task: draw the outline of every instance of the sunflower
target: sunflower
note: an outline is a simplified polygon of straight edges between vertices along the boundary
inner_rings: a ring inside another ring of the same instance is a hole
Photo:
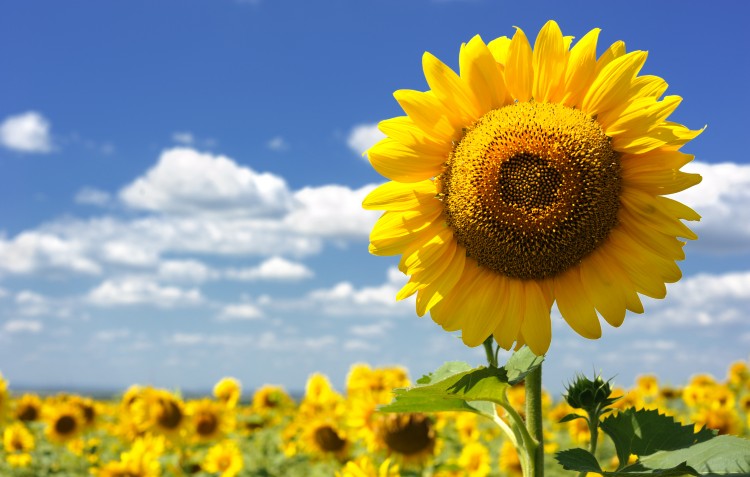
[[[294,401],[284,389],[283,387],[274,385],[263,385],[253,393],[252,403],[252,407],[255,412],[262,413],[266,413],[290,408],[294,406]]]
[[[226,377],[217,382],[213,389],[213,393],[215,397],[229,408],[234,408],[238,402],[241,396],[241,384],[237,379],[230,377]]]
[[[217,474],[221,477],[235,477],[243,467],[243,459],[242,454],[234,441],[226,440],[215,445],[210,448],[202,464],[202,469],[208,472]]]
[[[230,414],[226,408],[221,404],[209,399],[202,399],[194,401],[187,402],[186,411],[189,421],[188,426],[190,432],[196,440],[202,442],[214,440],[226,434],[232,430],[234,426],[233,414]]]
[[[7,404],[9,398],[7,389],[8,383],[3,377],[2,373],[0,373],[0,422],[2,422],[5,416],[5,412]]]
[[[501,446],[499,460],[499,467],[503,474],[512,477],[520,477],[523,473],[521,463],[517,451],[510,441],[505,440]]]
[[[412,463],[417,464],[425,462],[435,455],[438,447],[438,440],[433,422],[427,415],[419,413],[390,414],[378,416],[377,427],[377,437],[380,447],[385,449],[389,455],[406,464]]]
[[[35,448],[35,441],[34,437],[24,424],[16,422],[6,427],[3,433],[3,443],[6,454],[6,461],[13,467],[26,467],[30,464],[32,459],[29,452]]]
[[[80,435],[85,425],[85,418],[79,406],[71,402],[65,401],[61,401],[53,404],[51,400],[51,404],[44,407],[44,419],[46,422],[45,434],[49,440],[58,443],[66,443]]]
[[[148,403],[148,427],[154,430],[158,433],[170,438],[177,438],[185,427],[186,422],[184,405],[181,399],[180,399],[168,391],[161,389],[155,389],[148,393],[144,401]]]
[[[642,51],[625,52],[624,42],[617,42],[596,59],[597,28],[589,32],[572,47],[555,22],[549,20],[540,31],[533,48],[520,28],[511,38],[501,37],[487,44],[477,35],[461,47],[459,57],[460,75],[426,52],[422,62],[430,91],[401,90],[393,94],[407,115],[380,122],[379,129],[388,136],[366,152],[373,167],[390,181],[374,189],[362,203],[366,209],[385,210],[370,234],[370,252],[377,255],[402,255],[398,268],[411,278],[396,296],[399,300],[415,294],[417,315],[428,313],[447,331],[461,330],[464,344],[475,347],[492,335],[505,350],[527,344],[537,356],[547,352],[551,339],[550,310],[554,302],[566,322],[582,336],[593,339],[601,337],[600,314],[612,327],[622,324],[626,311],[644,312],[639,294],[662,299],[666,294],[665,283],[677,281],[682,275],[674,261],[684,259],[682,239],[698,238],[681,221],[700,219],[692,209],[664,196],[698,184],[701,176],[678,171],[693,158],[678,149],[700,133],[666,120],[682,100],[677,96],[662,97],[668,84],[657,76],[637,76],[648,55]]]
[[[320,415],[313,418],[305,422],[301,432],[301,449],[310,455],[323,458],[332,457],[342,461],[346,459],[352,446],[352,441],[347,432],[338,419],[330,416]]]
[[[362,456],[354,460],[348,461],[341,471],[336,472],[335,477],[400,477],[398,465],[392,465],[390,458],[385,460],[377,468],[368,456]]]
[[[488,449],[482,444],[478,442],[472,442],[463,447],[459,458],[458,463],[464,470],[466,477],[486,477],[490,472],[490,455]]]
[[[17,420],[26,422],[38,420],[41,416],[42,410],[42,402],[38,395],[34,394],[24,394],[16,400],[15,405],[14,415]]]

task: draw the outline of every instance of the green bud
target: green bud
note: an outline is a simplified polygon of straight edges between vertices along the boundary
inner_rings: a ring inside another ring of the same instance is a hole
[[[577,409],[583,409],[589,413],[601,411],[605,407],[611,404],[615,400],[609,398],[612,391],[610,386],[609,381],[605,381],[598,375],[593,381],[582,375],[578,375],[575,381],[566,387],[566,393],[564,397],[570,406]]]

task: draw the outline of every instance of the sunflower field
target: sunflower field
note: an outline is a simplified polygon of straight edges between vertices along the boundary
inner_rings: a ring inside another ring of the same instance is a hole
[[[244,395],[239,381],[226,377],[216,384],[211,397],[185,399],[179,392],[134,384],[116,399],[100,400],[74,394],[40,395],[14,393],[0,375],[0,426],[4,443],[0,455],[0,475],[20,477],[57,476],[138,477],[175,476],[303,476],[376,477],[419,476],[450,477],[521,476],[521,466],[513,446],[503,438],[495,423],[469,412],[393,414],[378,411],[378,407],[392,401],[392,390],[411,385],[406,369],[400,367],[372,368],[364,363],[351,366],[343,394],[334,389],[326,376],[317,373],[308,378],[303,396],[296,400],[280,386],[267,385]],[[633,389],[613,388],[614,411],[631,407],[655,410],[683,422],[694,422],[697,428],[707,427],[719,434],[750,436],[750,367],[744,361],[730,365],[725,380],[698,374],[682,387],[665,386],[653,375],[639,376]],[[585,419],[560,420],[577,411],[562,398],[543,393],[545,427],[545,471],[550,475],[567,475],[553,459],[556,451],[586,444],[591,437]],[[600,434],[599,461],[616,463],[615,451],[606,436]],[[523,413],[524,385],[511,387],[507,398]]]

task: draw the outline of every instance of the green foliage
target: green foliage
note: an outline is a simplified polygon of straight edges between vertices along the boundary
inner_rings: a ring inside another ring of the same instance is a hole
[[[610,477],[658,476],[665,477],[680,475],[750,475],[750,440],[729,436],[716,437],[715,432],[704,428],[694,433],[694,425],[683,425],[669,416],[664,415],[655,410],[637,410],[630,408],[616,415],[611,415],[599,423],[599,427],[612,439],[620,464],[616,471],[605,471],[593,454],[581,448],[565,450],[556,454],[557,461],[567,470],[582,472],[595,472]],[[635,464],[626,465],[631,454],[640,458]]]
[[[661,414],[656,410],[637,410],[630,408],[623,412],[609,416],[600,423],[600,428],[612,438],[621,466],[628,461],[629,455],[646,456],[658,451],[682,449],[707,440],[714,436],[713,432],[705,428],[694,434],[694,425],[684,425],[675,421],[672,417]]]
[[[434,372],[420,378],[414,387],[394,390],[395,398],[393,403],[378,408],[381,412],[424,412],[447,411],[466,411],[484,415],[490,417],[494,416],[494,404],[506,405],[505,394],[509,387],[523,380],[526,375],[541,364],[543,358],[536,356],[525,347],[513,354],[505,366],[499,368],[481,366],[473,369],[465,362],[448,362]]]

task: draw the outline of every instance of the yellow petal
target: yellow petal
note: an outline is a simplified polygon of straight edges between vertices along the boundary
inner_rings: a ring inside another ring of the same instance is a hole
[[[616,137],[620,135],[637,136],[646,134],[664,121],[678,107],[682,100],[680,96],[667,96],[661,102],[649,97],[637,99],[631,102],[620,112],[615,117],[607,118],[603,117],[609,113],[601,114],[596,120],[605,127],[602,128],[609,137]]]
[[[447,246],[448,242],[455,241],[452,229],[446,227],[438,235],[431,237],[426,242],[421,243],[419,247],[409,254],[405,252],[399,264],[399,270],[408,275],[411,275],[424,269],[432,266],[434,262],[442,257]]]
[[[622,290],[630,286],[630,282],[619,282],[616,275],[612,273],[607,263],[601,259],[599,251],[594,251],[580,264],[581,280],[590,301],[605,320],[614,327],[619,327],[624,320],[626,312],[625,295]]]
[[[442,155],[447,157],[451,150],[452,146],[451,141],[444,138],[442,141],[439,137],[432,136],[431,132],[422,130],[412,119],[407,116],[401,116],[382,121],[378,125],[378,129],[389,137],[408,147],[412,148],[416,151],[430,155]]]
[[[409,296],[432,283],[439,277],[448,266],[453,257],[456,252],[457,244],[455,241],[451,241],[440,249],[440,256],[433,262],[431,267],[426,268],[413,274],[407,283],[397,294],[396,299],[401,300]]]
[[[681,125],[669,122],[664,122],[646,133],[641,135],[636,134],[626,133],[620,134],[613,138],[612,143],[612,147],[616,150],[621,152],[642,154],[664,146],[681,146],[699,135],[704,130],[691,130]]]
[[[556,100],[553,96],[559,89],[561,84],[564,80],[567,58],[567,50],[564,43],[562,33],[556,22],[550,20],[541,29],[536,39],[533,51],[533,82],[532,95],[537,102],[547,102]]]
[[[522,30],[516,27],[516,31],[510,43],[505,70],[506,85],[512,97],[521,102],[529,101],[532,97],[532,91],[534,76],[532,60],[532,49],[526,36]]]
[[[626,54],[625,44],[622,40],[618,40],[609,47],[601,56],[597,61],[595,76],[599,74],[602,70],[614,60]]]
[[[631,95],[634,97],[650,97],[656,99],[660,98],[664,93],[668,86],[665,80],[658,76],[644,75],[634,79],[632,86]]]
[[[431,237],[441,232],[446,226],[444,221],[433,221],[433,222],[413,233],[397,235],[387,237],[380,240],[372,241],[368,247],[369,252],[374,255],[381,256],[390,256],[404,253],[412,248],[415,242],[424,241],[426,237]]]
[[[434,281],[418,291],[416,303],[417,311],[418,316],[422,316],[449,295],[456,285],[462,275],[465,266],[466,258],[465,251],[458,247],[450,262],[443,273]]]
[[[675,237],[681,237],[692,240],[697,239],[697,235],[675,217],[665,210],[661,203],[655,200],[656,198],[636,189],[625,189],[620,193],[621,204],[626,207],[638,220],[642,220],[650,224],[656,229]]]
[[[501,66],[501,70],[504,70],[506,64],[511,41],[508,37],[503,36],[491,41],[487,46],[494,58],[497,63]]]
[[[427,207],[431,207],[437,193],[435,184],[431,179],[414,183],[387,182],[377,187],[366,196],[362,204],[363,208],[369,210],[379,210],[402,211]]]
[[[535,355],[540,356],[544,355],[548,351],[551,341],[551,328],[550,309],[551,303],[546,299],[544,294],[538,283],[533,280],[527,280],[523,282],[525,299],[524,317],[522,323],[520,331],[524,341]]]
[[[392,94],[407,115],[422,131],[428,131],[430,135],[441,141],[449,142],[460,137],[461,129],[464,125],[452,115],[448,114],[443,104],[432,91],[423,92],[411,90],[398,90]]]
[[[471,124],[482,115],[474,95],[456,73],[432,54],[425,52],[423,56],[423,70],[428,84],[435,95],[453,114],[459,115],[463,124]]]
[[[519,339],[520,331],[524,315],[526,304],[523,281],[514,279],[506,279],[507,290],[506,307],[505,315],[500,322],[499,326],[494,330],[493,335],[498,345],[504,349],[509,350],[515,342]]]
[[[554,288],[558,309],[562,316],[572,329],[582,336],[589,339],[597,339],[601,337],[601,326],[593,305],[589,300],[581,279],[580,267],[573,267],[554,278]]]
[[[424,181],[438,175],[442,170],[443,163],[448,159],[442,156],[422,154],[390,138],[384,138],[367,151],[368,159],[375,170],[385,177],[394,181],[411,183]]]
[[[507,93],[503,75],[492,54],[479,35],[477,35],[461,48],[459,59],[461,77],[469,86],[477,99],[481,110],[486,111],[499,108],[506,104]]]
[[[499,325],[503,317],[498,308],[504,290],[500,288],[503,281],[496,273],[485,269],[475,283],[471,299],[467,300],[461,310],[463,314],[462,339],[466,345],[472,347],[480,345]]]
[[[597,28],[590,31],[571,49],[565,73],[565,92],[562,99],[562,103],[569,106],[580,108],[580,104],[586,91],[588,90],[595,76],[596,64],[596,47],[600,29]]]
[[[474,282],[482,271],[474,260],[466,258],[463,272],[455,285],[449,293],[449,296],[433,306],[430,312],[434,321],[439,324],[447,331],[455,331],[461,329],[463,323],[460,318],[460,311],[465,300],[471,297]]]
[[[582,111],[592,116],[602,113],[627,101],[627,96],[634,78],[645,62],[648,53],[641,51],[634,51],[612,61],[598,73],[589,90],[584,97],[581,106]]]
[[[442,212],[442,208],[433,208],[433,209],[413,211],[401,211],[385,212],[376,222],[371,232],[370,237],[371,242],[376,245],[381,242],[389,241],[414,234],[426,228],[438,219]]]

